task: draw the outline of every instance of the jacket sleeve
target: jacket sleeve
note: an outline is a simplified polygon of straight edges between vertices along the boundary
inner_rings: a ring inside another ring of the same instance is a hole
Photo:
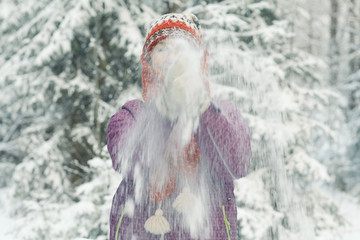
[[[250,138],[250,133],[249,128],[234,104],[226,101],[221,101],[217,102],[211,103],[210,107],[200,116],[200,124],[197,135],[199,139],[201,154],[205,154],[205,156],[208,161],[211,173],[216,175],[220,178],[224,178],[227,180],[232,180],[243,177],[247,174],[250,162],[252,156]]]
[[[117,171],[124,173],[124,169],[119,167],[128,166],[130,170],[132,166],[129,166],[129,158],[124,157],[127,150],[128,141],[131,136],[131,131],[135,123],[136,119],[140,112],[143,104],[140,100],[132,100],[123,105],[121,110],[111,117],[108,127],[106,138],[108,151],[109,151],[112,161],[113,168]]]

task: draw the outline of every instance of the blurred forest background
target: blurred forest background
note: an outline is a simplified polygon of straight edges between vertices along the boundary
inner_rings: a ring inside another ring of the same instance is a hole
[[[198,16],[203,27],[204,41],[210,54],[210,76],[212,97],[234,101],[251,127],[253,155],[251,172],[247,177],[236,181],[235,190],[238,208],[238,240],[321,239],[360,239],[360,231],[356,220],[360,220],[360,0],[205,0],[142,0],[0,0],[0,239],[54,240],[59,239],[108,239],[109,215],[113,195],[122,177],[114,171],[106,148],[105,135],[109,118],[128,100],[141,97],[141,70],[140,57],[147,24],[153,19],[167,12],[191,12]]]

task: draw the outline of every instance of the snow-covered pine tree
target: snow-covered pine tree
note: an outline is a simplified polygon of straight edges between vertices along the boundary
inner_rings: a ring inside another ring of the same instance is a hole
[[[112,169],[108,154],[103,150],[108,119],[128,98],[139,96],[140,72],[139,58],[141,50],[145,22],[151,21],[154,14],[151,9],[138,3],[125,3],[121,1],[84,0],[80,1],[21,1],[17,2],[5,0],[0,2],[0,9],[7,9],[0,14],[1,53],[0,58],[1,69],[0,84],[0,151],[1,157],[0,170],[1,174],[6,173],[12,181],[2,180],[2,186],[11,185],[13,195],[13,217],[17,219],[16,225],[12,231],[17,238],[30,239],[68,239],[80,236],[103,239],[107,239],[108,225],[108,216],[114,185],[118,184],[119,180],[110,182],[108,169]]]
[[[213,82],[220,84],[213,88],[215,97],[235,100],[252,127],[252,141],[254,153],[253,162],[254,173],[238,182],[237,189],[239,208],[240,239],[309,239],[313,233],[317,239],[329,239],[336,234],[337,228],[341,221],[338,217],[336,206],[318,187],[317,182],[331,181],[326,168],[317,157],[317,150],[314,146],[316,138],[328,139],[333,137],[334,133],[318,116],[327,113],[328,106],[340,98],[339,94],[328,89],[320,89],[326,82],[323,73],[326,65],[322,60],[296,47],[293,42],[294,38],[290,20],[282,19],[272,1],[226,1],[219,4],[200,6],[187,10],[195,12],[200,18],[202,25],[206,29],[205,36],[210,48],[212,77]],[[295,187],[292,191],[287,190],[289,186]],[[293,183],[288,186],[286,179]],[[288,178],[283,176],[286,170]],[[297,207],[302,207],[302,213]]]
[[[360,45],[360,16],[358,13],[360,9],[360,1],[356,0],[347,1],[346,10],[344,13],[347,17],[344,23],[347,29],[342,40],[344,43],[348,42],[347,49],[348,52],[343,52],[342,57],[348,61],[348,66],[344,68],[345,76],[345,80],[339,83],[340,86],[346,96],[347,96],[348,104],[345,108],[348,126],[351,130],[351,134],[349,138],[350,142],[348,145],[347,154],[348,159],[339,170],[338,178],[343,190],[349,191],[360,197],[359,173],[360,169],[360,143],[359,139],[360,133],[360,113],[359,108],[360,100],[360,53],[359,49]]]
[[[343,167],[340,175],[345,183],[345,190],[352,192],[360,198],[359,170],[360,172],[360,142],[359,138],[360,134],[360,69],[358,71],[350,75],[344,85],[344,91],[348,94],[349,98],[348,115],[347,115],[349,127],[353,130],[351,136],[351,142],[349,145],[348,154],[350,161]]]

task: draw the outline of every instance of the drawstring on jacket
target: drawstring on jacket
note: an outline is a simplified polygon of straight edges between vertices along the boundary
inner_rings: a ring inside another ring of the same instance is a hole
[[[117,225],[116,229],[115,240],[118,240],[118,236],[119,230],[122,220],[123,217],[125,212],[126,204],[125,202],[124,207],[124,208],[122,212],[118,222]]]
[[[231,233],[230,224],[226,217],[225,209],[224,205],[222,205],[222,209],[224,218],[225,225],[228,238],[228,240],[231,240],[230,235],[231,237]]]

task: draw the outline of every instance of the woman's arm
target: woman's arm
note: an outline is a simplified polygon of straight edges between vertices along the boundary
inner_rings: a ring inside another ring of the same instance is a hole
[[[108,129],[106,137],[108,151],[109,151],[112,161],[113,168],[118,172],[122,164],[127,164],[122,161],[123,158],[121,156],[127,149],[126,143],[130,136],[132,127],[134,126],[137,117],[141,111],[143,104],[140,100],[133,100],[126,103],[119,112],[112,116],[108,125]],[[132,161],[129,158],[128,161]]]
[[[201,115],[199,129],[196,135],[198,140],[201,153],[204,154],[209,161],[211,173],[227,180],[233,180],[245,176],[247,173],[252,155],[251,149],[249,128],[234,104],[226,101],[221,101],[217,102],[211,103],[210,107]]]

